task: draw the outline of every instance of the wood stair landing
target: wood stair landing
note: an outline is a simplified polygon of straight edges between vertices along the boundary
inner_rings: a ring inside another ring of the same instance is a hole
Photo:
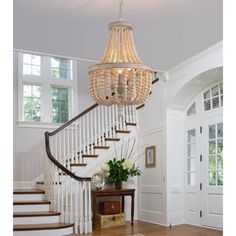
[[[75,224],[63,223],[52,223],[50,224],[30,224],[14,225],[13,227],[13,231],[28,231],[45,230],[60,229],[64,228],[73,227],[74,225]]]

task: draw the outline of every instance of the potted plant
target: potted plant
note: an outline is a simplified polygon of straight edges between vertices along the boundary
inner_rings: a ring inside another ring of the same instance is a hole
[[[139,168],[137,166],[136,168],[134,164],[131,160],[127,159],[124,159],[118,160],[115,158],[112,160],[110,160],[105,163],[102,167],[102,171],[103,171],[108,181],[108,183],[115,183],[115,188],[117,189],[121,189],[122,187],[122,183],[124,180],[126,183],[129,177],[140,176],[141,172]]]

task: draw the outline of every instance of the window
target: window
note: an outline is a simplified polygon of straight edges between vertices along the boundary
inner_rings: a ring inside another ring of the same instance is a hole
[[[23,85],[24,103],[24,120],[27,121],[40,121],[41,119],[41,88],[40,86],[32,85],[25,85],[27,84]]]
[[[41,57],[37,55],[29,54],[24,53],[23,56],[23,74],[26,75],[34,75],[38,76],[40,75],[40,71]]]
[[[213,124],[208,126],[208,184],[211,186],[223,185],[223,123],[216,123],[218,124]]]
[[[187,116],[190,116],[196,114],[196,106],[195,102],[194,102],[187,111]]]
[[[70,60],[57,58],[52,57],[51,60],[51,76],[54,78],[60,78],[67,79],[71,79],[71,74],[72,76],[71,69],[71,62]]]
[[[196,159],[195,161],[196,155],[196,137],[196,133],[195,129],[192,129],[187,131],[187,185],[195,185],[196,171]]]
[[[18,121],[25,121],[33,123],[66,123],[70,118],[76,114],[77,108],[77,82],[76,78],[77,72],[76,61],[63,58],[53,57],[45,55],[40,55],[18,52],[18,94],[19,108]]]
[[[63,123],[67,121],[68,121],[68,89],[66,88],[54,88],[56,87],[52,88],[52,98],[53,116],[53,122],[56,123]]]
[[[203,94],[204,102],[204,111],[206,111],[220,107],[224,106],[223,105],[223,83],[218,84],[220,85],[216,85],[212,87],[212,88],[208,90]]]

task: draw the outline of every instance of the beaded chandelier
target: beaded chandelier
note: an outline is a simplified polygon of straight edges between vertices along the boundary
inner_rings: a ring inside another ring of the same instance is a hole
[[[152,81],[154,74],[151,67],[143,65],[137,53],[134,42],[132,31],[132,25],[122,20],[122,9],[123,1],[120,0],[120,4],[119,21],[115,22],[109,24],[109,37],[108,42],[102,61],[98,64],[88,67],[89,83],[89,92],[93,100],[97,103],[103,105],[108,105],[116,104],[121,110],[123,106],[130,105],[139,105],[144,103],[149,96],[151,88]]]

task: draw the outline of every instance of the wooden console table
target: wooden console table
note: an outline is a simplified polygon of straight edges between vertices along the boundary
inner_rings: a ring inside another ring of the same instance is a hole
[[[98,197],[111,196],[118,196],[122,197],[122,213],[124,213],[125,197],[126,196],[131,196],[131,225],[133,225],[134,215],[134,205],[135,189],[119,189],[121,190],[113,189],[106,189],[102,190],[92,191],[93,207],[93,228],[95,228],[95,219],[94,221],[96,214],[96,205],[97,199]]]

